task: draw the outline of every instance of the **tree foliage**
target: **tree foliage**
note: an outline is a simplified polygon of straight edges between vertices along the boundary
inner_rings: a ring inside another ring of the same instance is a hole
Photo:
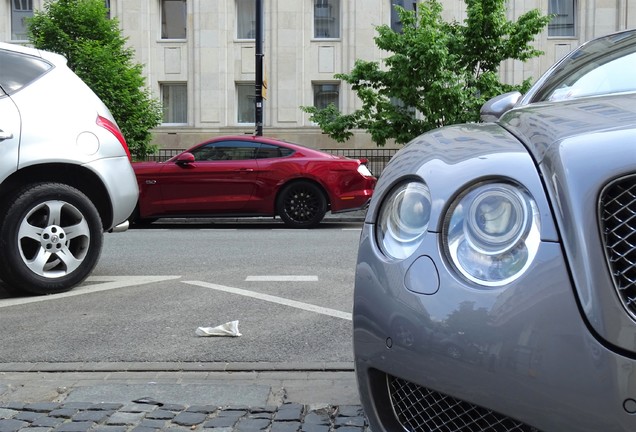
[[[104,0],[50,0],[45,3],[42,11],[36,11],[28,24],[29,40],[35,47],[64,55],[68,61],[68,66],[99,96],[109,109],[120,127],[132,154],[139,159],[155,151],[155,146],[150,144],[151,136],[150,130],[159,124],[162,118],[162,108],[158,100],[154,99],[145,84],[141,65],[134,62],[134,51],[126,45],[127,40],[123,37],[117,20],[108,18]]]
[[[310,106],[301,107],[324,132],[337,141],[344,142],[353,135],[352,129],[365,129],[377,145],[383,146],[390,138],[403,145],[419,134],[443,125],[478,121],[480,106],[490,98],[511,90],[526,91],[530,85],[530,79],[519,85],[506,85],[499,80],[498,69],[502,61],[512,59],[524,61],[542,54],[530,44],[552,19],[535,10],[525,13],[514,22],[506,18],[505,0],[464,0],[467,7],[467,18],[462,22],[447,22],[442,19],[442,7],[438,0],[425,0],[417,5],[417,11],[408,11],[396,5],[402,25],[402,32],[396,32],[386,25],[376,27],[375,46],[390,54],[381,63],[357,59],[351,73],[336,74],[335,77],[349,84],[361,102],[361,107],[350,114],[343,114],[333,104],[321,109]]]

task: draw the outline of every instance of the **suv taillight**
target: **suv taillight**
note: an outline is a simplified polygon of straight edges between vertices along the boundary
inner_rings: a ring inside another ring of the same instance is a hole
[[[127,144],[123,135],[117,125],[108,119],[98,115],[96,123],[100,126],[103,127],[112,133],[118,140],[122,146],[125,151],[130,162],[132,162],[132,158]]]

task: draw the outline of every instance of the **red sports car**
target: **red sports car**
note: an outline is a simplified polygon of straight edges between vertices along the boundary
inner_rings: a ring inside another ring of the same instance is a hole
[[[246,135],[215,138],[195,146],[164,162],[138,162],[133,164],[140,191],[138,207],[134,216],[135,222],[151,222],[159,218],[171,217],[260,216],[279,216],[289,226],[301,228],[313,227],[320,223],[327,211],[335,213],[361,209],[366,207],[377,180],[366,167],[365,161],[338,156],[294,144],[273,139]]]

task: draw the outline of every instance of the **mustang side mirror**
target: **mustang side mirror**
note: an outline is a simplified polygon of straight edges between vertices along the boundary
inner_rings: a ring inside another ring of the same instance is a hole
[[[521,92],[515,91],[497,96],[489,100],[481,108],[480,113],[480,117],[483,122],[496,122],[506,112],[513,108],[522,96]]]
[[[175,162],[179,165],[187,165],[191,163],[195,162],[195,158],[193,154],[189,152],[184,152],[178,156]]]

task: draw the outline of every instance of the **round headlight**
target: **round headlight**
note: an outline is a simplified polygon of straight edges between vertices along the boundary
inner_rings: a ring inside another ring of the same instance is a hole
[[[383,253],[391,258],[403,259],[411,255],[418,246],[427,230],[430,218],[431,204],[431,196],[428,188],[423,182],[411,181],[399,185],[392,190],[384,201],[381,207],[376,227],[377,240]]]
[[[450,208],[444,230],[446,248],[454,265],[463,276],[474,282],[488,286],[498,286],[506,284],[519,277],[529,266],[537,252],[540,239],[540,221],[536,203],[527,190],[519,186],[506,183],[489,183],[476,186],[458,198]]]
[[[471,243],[472,247],[481,253],[494,255],[503,253],[516,245],[527,229],[531,214],[528,210],[527,199],[509,185],[500,185],[480,191],[471,201],[467,216],[464,221],[465,226],[466,240]]]

